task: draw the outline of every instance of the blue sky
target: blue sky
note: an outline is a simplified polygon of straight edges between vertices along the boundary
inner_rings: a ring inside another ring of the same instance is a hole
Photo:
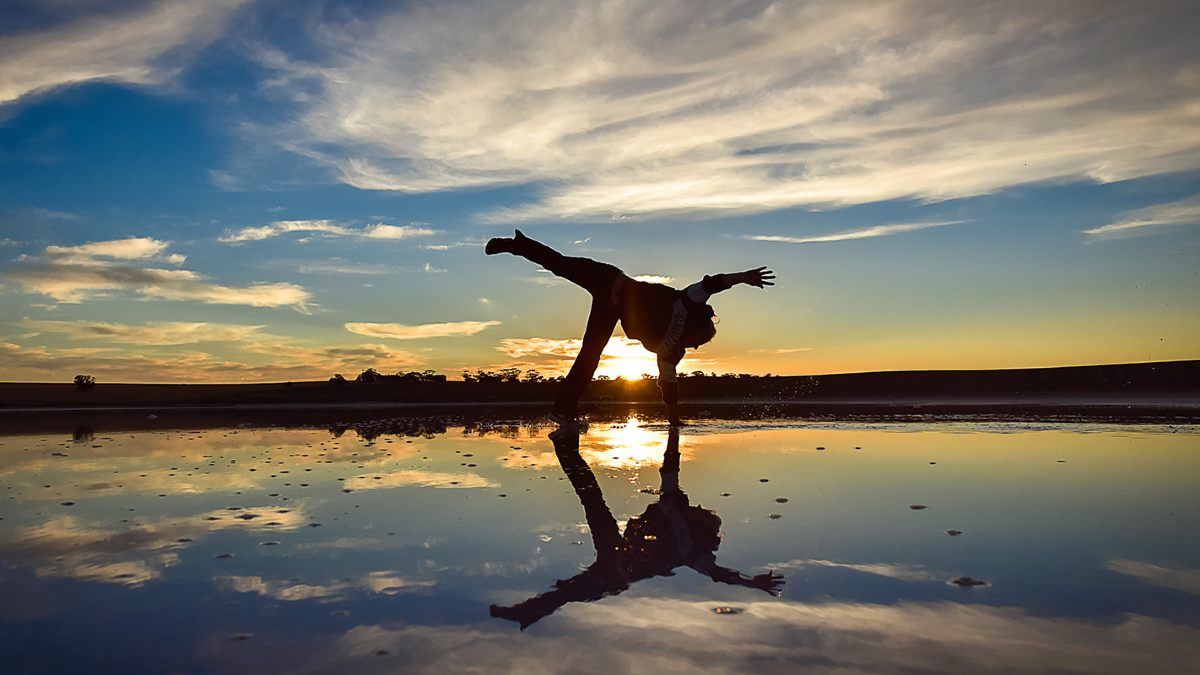
[[[484,258],[481,243],[516,226],[570,254],[592,256],[681,287],[705,274],[770,265],[780,277],[773,290],[737,288],[713,300],[721,321],[717,339],[685,360],[684,369],[791,374],[891,369],[1016,367],[1200,358],[1200,50],[1191,34],[1200,17],[1194,3],[606,2],[595,3],[141,2],[8,2],[0,52],[0,380],[63,381],[86,371],[105,381],[260,381],[321,378],[343,371],[522,367],[558,374],[568,366],[587,313],[587,296],[514,257]],[[652,354],[615,339],[601,372],[631,375],[653,371]]]

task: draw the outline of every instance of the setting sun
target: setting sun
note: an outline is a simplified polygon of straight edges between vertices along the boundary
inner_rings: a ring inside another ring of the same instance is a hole
[[[614,379],[619,377],[629,380],[640,379],[643,374],[653,374],[657,373],[656,357],[653,353],[643,348],[639,342],[623,337],[614,337],[608,343],[602,354],[601,361],[597,371],[597,376],[606,376]]]

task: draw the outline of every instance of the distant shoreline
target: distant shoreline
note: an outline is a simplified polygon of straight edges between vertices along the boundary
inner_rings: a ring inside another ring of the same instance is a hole
[[[728,375],[681,378],[681,393],[687,409],[696,410],[715,405],[773,406],[824,413],[908,413],[1015,412],[1034,410],[1043,413],[1147,411],[1157,414],[1196,414],[1200,409],[1200,360],[1033,369],[959,371],[905,371],[806,376],[738,377]],[[100,384],[83,391],[68,383],[0,383],[0,410],[6,417],[57,410],[94,411],[237,408],[282,409],[425,407],[518,406],[549,405],[560,385],[550,382],[453,382],[346,383],[312,382],[257,384]],[[584,403],[611,405],[655,403],[660,397],[654,379],[594,381],[584,395]]]

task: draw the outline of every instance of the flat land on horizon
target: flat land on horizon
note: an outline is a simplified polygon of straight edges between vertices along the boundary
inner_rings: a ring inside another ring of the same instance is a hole
[[[680,388],[685,401],[798,402],[841,404],[894,404],[906,402],[936,402],[944,405],[1039,401],[1048,405],[1120,405],[1200,407],[1200,361],[1171,362],[1032,369],[966,371],[908,371],[802,376],[755,377],[713,376],[682,378]],[[472,383],[455,381],[410,383],[390,382],[333,384],[326,382],[247,384],[100,384],[83,391],[68,383],[0,383],[0,408],[215,406],[273,404],[405,403],[409,404],[506,403],[551,401],[559,384],[552,382],[502,382]],[[594,402],[655,401],[660,397],[654,379],[638,380],[595,380],[584,398]]]

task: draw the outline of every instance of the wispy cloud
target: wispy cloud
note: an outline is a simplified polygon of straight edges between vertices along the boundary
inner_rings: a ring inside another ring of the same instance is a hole
[[[786,354],[799,353],[808,351],[812,351],[813,347],[796,347],[792,348],[757,349],[751,350],[751,353],[781,354]]]
[[[488,185],[537,184],[543,189],[529,204],[482,215],[488,221],[651,217],[675,214],[719,215],[801,207],[825,208],[895,199],[934,201],[984,194],[1023,184],[1077,180],[1116,181],[1200,167],[1194,103],[1200,88],[1192,30],[1197,11],[1185,3],[1110,4],[1099,10],[1087,2],[1026,3],[886,2],[728,3],[687,0],[646,0],[620,3],[558,2],[420,4],[313,36],[324,58],[290,61],[281,51],[262,51],[282,82],[305,82],[302,92],[300,121],[271,136],[327,166],[344,183],[368,189],[422,192]]]
[[[299,529],[311,518],[300,506],[281,512],[277,507],[244,507],[238,513],[251,518],[234,517],[227,509],[189,516],[176,516],[116,529],[68,516],[54,518],[40,524],[19,529],[3,545],[5,555],[34,559],[37,563],[39,576],[65,577],[104,583],[138,586],[161,577],[163,568],[179,562],[175,551],[187,548],[193,538],[199,539],[207,534],[230,530],[279,532]]]
[[[262,336],[261,330],[264,326],[197,322],[152,322],[138,325],[107,322],[95,322],[76,320],[39,320],[25,319],[17,323],[21,328],[37,333],[57,333],[79,340],[100,340],[135,345],[176,345],[215,341],[244,341]]]
[[[408,486],[419,486],[441,488],[480,488],[499,487],[499,485],[475,473],[454,473],[414,469],[390,471],[385,473],[351,477],[345,481],[345,486],[351,490],[387,489]]]
[[[97,80],[150,84],[162,82],[175,73],[185,58],[220,34],[231,14],[248,0],[208,0],[201,2],[159,1],[125,4],[132,9],[113,12],[112,3],[50,3],[42,8],[49,21],[48,27],[0,37],[0,104],[15,101],[27,95],[62,86]]]
[[[136,265],[162,263],[177,265],[186,261],[185,255],[166,253],[169,243],[151,238],[129,238],[120,240],[93,242],[76,246],[48,246],[39,257],[22,256],[18,265],[5,275],[26,292],[46,295],[61,303],[75,303],[112,292],[129,292],[151,299],[199,301],[204,303],[272,307],[290,306],[305,312],[311,294],[301,286],[289,283],[255,283],[241,288],[208,282],[201,274],[188,270]]]
[[[437,582],[426,580],[410,580],[391,571],[373,571],[356,580],[346,579],[318,584],[301,583],[294,580],[272,580],[257,576],[218,576],[213,579],[219,588],[242,593],[253,593],[277,600],[290,602],[317,599],[329,599],[341,597],[353,591],[365,591],[389,595],[395,595],[401,592],[433,587]]]
[[[994,606],[980,602],[919,602],[909,600],[885,604],[828,600],[782,602],[746,593],[734,603],[745,611],[732,619],[712,612],[716,601],[621,595],[588,605],[585,611],[559,611],[534,640],[513,640],[514,628],[484,623],[471,625],[359,624],[332,641],[309,641],[310,653],[295,656],[326,671],[349,671],[381,651],[405,655],[418,673],[471,671],[483,664],[495,671],[529,670],[528,664],[574,664],[580,657],[578,635],[585,634],[597,645],[619,645],[623,648],[590,650],[586,669],[596,672],[625,672],[635,665],[661,661],[663,644],[672,646],[671,669],[680,672],[812,673],[816,675],[895,672],[928,674],[1023,672],[1051,672],[1066,675],[1114,675],[1133,672],[1172,672],[1200,657],[1200,630],[1194,624],[1137,613],[1121,613],[1100,621],[1090,617],[1048,615],[1010,606]],[[515,593],[499,599],[500,604],[518,603],[526,597]],[[645,639],[650,630],[656,639]]]
[[[395,240],[434,235],[437,231],[421,225],[407,225],[399,226],[382,223],[373,224],[362,228],[355,228],[339,224],[329,220],[290,220],[288,221],[276,221],[263,226],[254,226],[226,232],[217,239],[224,243],[240,243],[259,241],[289,233],[314,233],[330,236],[352,236],[366,239],[387,240]]]
[[[670,276],[660,275],[637,275],[632,277],[633,279],[648,283],[653,283],[669,285],[674,282],[674,278]]]
[[[276,335],[252,332],[244,339],[232,341],[234,347],[216,352],[164,348],[153,340],[170,340],[169,331],[155,337],[152,327],[142,337],[146,342],[132,349],[115,340],[97,336],[76,338],[102,342],[100,347],[64,348],[0,343],[0,371],[8,377],[29,381],[70,381],[74,374],[85,372],[107,382],[203,383],[323,380],[336,372],[355,373],[369,366],[386,371],[421,365],[422,361],[411,353],[381,344],[315,345]],[[138,336],[140,326],[129,326],[117,331]],[[234,356],[224,355],[225,350],[235,352]]]
[[[911,582],[923,582],[936,580],[940,578],[924,567],[892,563],[855,563],[841,562],[819,559],[794,559],[789,561],[770,565],[767,567],[784,571],[791,570],[800,570],[812,567],[818,567],[844,569],[867,574]]]
[[[1141,561],[1122,559],[1115,559],[1108,562],[1107,567],[1110,571],[1134,577],[1154,585],[1177,590],[1196,595],[1200,595],[1200,568],[1177,568],[1154,564]]]
[[[827,243],[880,237],[961,223],[965,221],[939,221],[935,222],[923,222],[881,225],[855,230],[844,231],[827,235],[822,235],[801,237],[777,235],[747,235],[746,239],[769,242],[798,244],[815,243]]]
[[[1084,230],[1083,233],[1099,238],[1121,238],[1156,233],[1173,226],[1200,224],[1200,196],[1193,196],[1178,201],[1156,205],[1123,213],[1113,222],[1095,228]]]
[[[352,333],[371,337],[400,340],[426,339],[430,338],[474,335],[490,327],[501,325],[500,321],[461,321],[451,322],[410,325],[394,323],[369,323],[355,322],[343,324],[345,328]]]
[[[127,239],[94,242],[73,246],[62,246],[52,245],[45,248],[44,254],[60,260],[87,261],[96,258],[106,258],[120,260],[147,260],[159,257],[169,247],[169,242],[146,237],[132,237]],[[186,257],[178,254],[171,254],[166,261],[177,264],[186,261]]]

